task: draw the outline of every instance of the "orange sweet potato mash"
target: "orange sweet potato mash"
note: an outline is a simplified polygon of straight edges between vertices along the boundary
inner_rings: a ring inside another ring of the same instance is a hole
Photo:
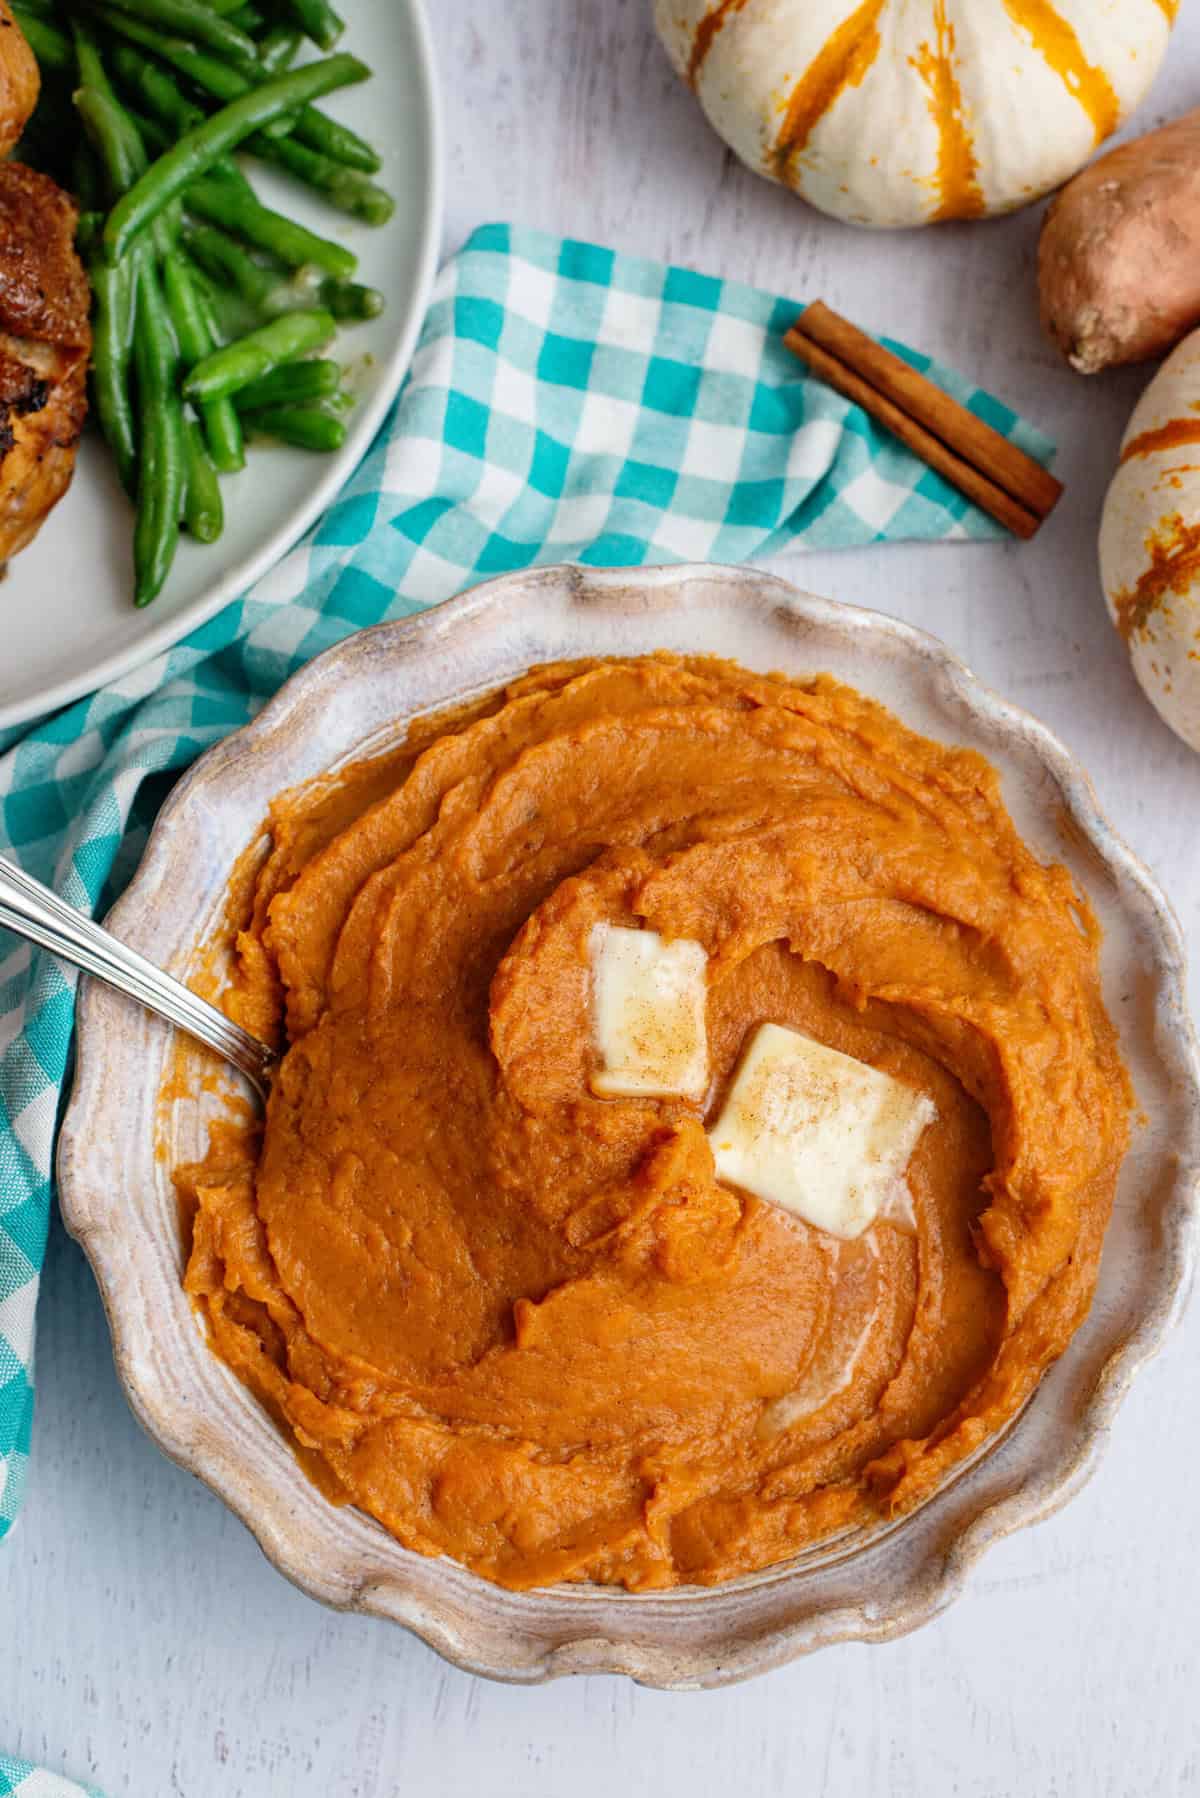
[[[656,658],[543,667],[462,713],[418,726],[402,749],[278,801],[267,824],[272,847],[245,899],[230,1010],[289,1045],[262,1130],[217,1128],[206,1162],[177,1172],[193,1225],[186,1283],[218,1353],[275,1414],[323,1490],[372,1514],[407,1547],[451,1556],[509,1588],[580,1578],[641,1589],[720,1580],[779,1561],[831,1531],[910,1508],[1019,1408],[1087,1312],[1127,1134],[1131,1093],[1098,985],[1098,929],[1063,868],[1041,865],[1016,834],[985,761],[916,736],[878,705],[823,677],[798,685],[714,661]],[[848,1242],[716,1181],[706,1135],[749,1033],[768,1020],[801,1030],[930,1094],[938,1110],[908,1168],[916,1228],[886,1220]],[[706,1102],[598,1099],[590,1093],[588,934],[599,919],[700,940],[710,956],[708,1024],[713,1080]]]

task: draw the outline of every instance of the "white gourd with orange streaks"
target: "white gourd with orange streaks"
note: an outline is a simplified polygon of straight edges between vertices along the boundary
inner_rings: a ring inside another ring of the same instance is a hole
[[[1162,60],[1179,0],[654,0],[656,26],[678,72],[693,86],[711,123],[750,168],[792,188],[819,209],[857,224],[894,228],[1009,211],[1036,199],[1074,174],[1144,96]]]
[[[1134,411],[1122,441],[1120,462],[1106,497],[1100,533],[1101,578],[1111,618],[1127,644],[1136,677],[1164,720],[1191,748],[1200,750],[1200,330],[1183,340],[1150,383]]]

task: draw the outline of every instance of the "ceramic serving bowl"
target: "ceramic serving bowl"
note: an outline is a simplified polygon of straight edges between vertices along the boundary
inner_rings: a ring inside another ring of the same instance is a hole
[[[1172,1325],[1188,1282],[1200,1179],[1200,1063],[1184,1004],[1184,944],[1168,905],[1102,816],[1087,778],[1042,725],[993,696],[939,643],[895,620],[809,596],[759,572],[703,567],[640,572],[551,569],[508,576],[422,616],[354,635],[298,674],[251,725],[205,755],[167,800],[136,878],[108,921],[119,936],[184,979],[211,965],[231,869],[260,833],[269,800],[281,790],[386,746],[413,716],[494,686],[545,659],[669,649],[721,653],[759,670],[834,674],[880,700],[923,734],[979,749],[997,765],[1017,828],[1044,858],[1064,861],[1095,906],[1105,929],[1102,981],[1146,1120],[1126,1157],[1091,1314],[1016,1423],[917,1512],[893,1525],[816,1548],[795,1561],[720,1587],[634,1595],[581,1585],[514,1595],[453,1564],[405,1551],[365,1514],[332,1508],[307,1481],[273,1422],[207,1347],[180,1284],[184,1256],[169,1167],[199,1154],[216,1094],[165,1077],[174,1052],[170,1030],[94,983],[80,991],[77,1077],[58,1156],[62,1213],[92,1262],[109,1316],[118,1370],[133,1410],[164,1452],[209,1484],[248,1525],[279,1570],[325,1604],[394,1618],[464,1669],[526,1683],[565,1673],[620,1671],[661,1688],[719,1685],[765,1670],[831,1641],[889,1639],[944,1609],[989,1544],[1061,1506],[1093,1470],[1130,1380]]]

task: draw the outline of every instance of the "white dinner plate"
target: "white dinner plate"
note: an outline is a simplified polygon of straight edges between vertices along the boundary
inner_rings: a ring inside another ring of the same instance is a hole
[[[361,280],[386,292],[388,306],[379,319],[343,328],[333,354],[350,368],[359,400],[343,450],[325,457],[279,446],[255,445],[241,474],[223,479],[226,530],[214,546],[184,541],[168,584],[154,604],[140,612],[132,606],[131,507],[120,489],[108,452],[93,429],[86,433],[72,486],[31,547],[13,560],[0,588],[0,729],[38,716],[104,684],[170,645],[246,590],[295,542],[328,505],[367,449],[407,370],[425,312],[437,258],[441,218],[442,153],[439,98],[429,29],[422,0],[346,0],[343,47],[361,56],[374,70],[373,80],[335,94],[321,105],[374,142],[385,160],[379,180],[397,200],[394,216],[382,229],[364,226],[257,163],[250,171],[260,197],[357,251]]]

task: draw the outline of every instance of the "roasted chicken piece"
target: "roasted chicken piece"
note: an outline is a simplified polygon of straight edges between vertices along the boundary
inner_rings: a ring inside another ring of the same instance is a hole
[[[89,282],[75,249],[76,205],[50,178],[18,163],[0,163],[0,563],[27,545],[69,485],[87,409],[86,378],[91,344]],[[0,29],[0,48],[13,35]]]
[[[40,85],[39,69],[32,50],[14,19],[7,0],[0,0],[0,157],[7,157],[21,136],[38,100]]]

